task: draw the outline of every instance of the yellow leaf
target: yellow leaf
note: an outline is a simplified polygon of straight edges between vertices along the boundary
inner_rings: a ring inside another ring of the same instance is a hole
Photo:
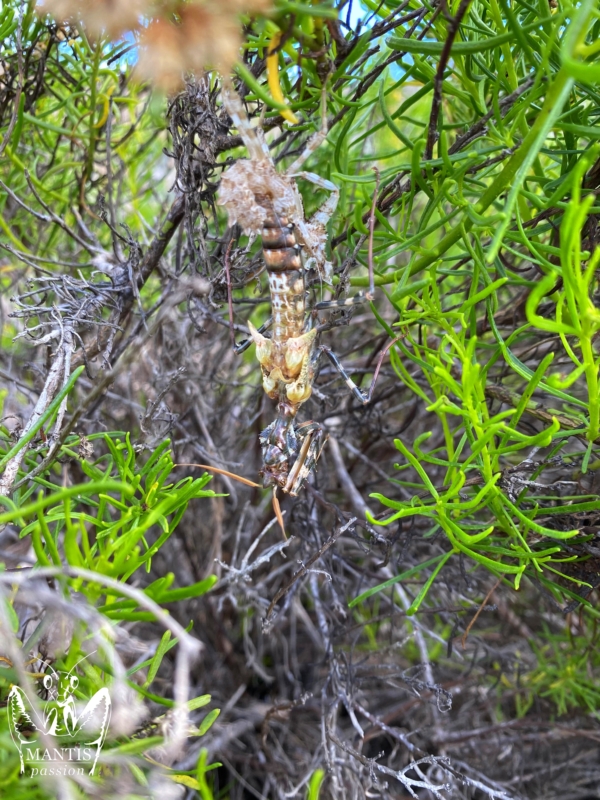
[[[196,779],[190,776],[186,775],[176,774],[168,775],[169,778],[176,783],[185,785],[187,787],[199,791],[200,785]]]
[[[279,31],[274,34],[268,48],[266,61],[268,84],[272,95],[275,101],[279,103],[285,103],[285,98],[281,89],[279,75],[279,57],[276,51],[281,39],[281,32]],[[280,111],[282,117],[292,123],[299,123],[298,119],[290,109]]]

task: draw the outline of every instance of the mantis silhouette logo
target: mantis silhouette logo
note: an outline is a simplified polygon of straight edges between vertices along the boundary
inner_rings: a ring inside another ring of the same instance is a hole
[[[26,761],[31,768],[31,776],[94,774],[99,756],[107,734],[111,712],[111,702],[108,689],[104,686],[90,698],[78,717],[74,694],[79,685],[79,677],[72,672],[82,659],[68,673],[55,671],[52,667],[43,677],[40,694],[44,693],[46,698],[42,708],[38,710],[40,702],[32,703],[26,692],[19,686],[13,685],[8,696],[8,718],[11,736],[19,754],[21,775],[25,772]]]

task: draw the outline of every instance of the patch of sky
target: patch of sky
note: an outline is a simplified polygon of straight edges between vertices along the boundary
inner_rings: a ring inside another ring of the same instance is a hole
[[[138,59],[138,44],[136,35],[132,32],[126,32],[121,36],[120,40],[115,43],[112,50],[112,55],[109,56],[107,63],[110,65],[116,63],[124,68],[136,64]]]
[[[340,21],[350,30],[361,33],[374,27],[376,23],[390,14],[390,8],[385,4],[379,1],[367,0],[351,0],[340,13]],[[402,78],[406,71],[412,64],[413,60],[411,54],[405,54],[402,60],[394,62],[388,66],[390,76],[395,80]],[[391,2],[389,6],[396,6],[397,2]]]
[[[103,52],[105,56],[102,62],[102,68],[119,69],[124,72],[128,67],[134,66],[138,60],[138,44],[136,36],[133,32],[126,32],[118,39],[106,43],[103,48]],[[58,43],[58,52],[67,53],[77,56],[71,41],[67,39]]]

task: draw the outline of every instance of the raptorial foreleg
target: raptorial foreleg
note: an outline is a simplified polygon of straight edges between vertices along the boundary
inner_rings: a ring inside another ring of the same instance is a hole
[[[283,490],[293,496],[297,495],[306,480],[314,468],[321,454],[324,445],[330,436],[323,426],[316,422],[310,421],[296,427],[296,435],[301,444],[298,455],[288,474],[288,478]]]

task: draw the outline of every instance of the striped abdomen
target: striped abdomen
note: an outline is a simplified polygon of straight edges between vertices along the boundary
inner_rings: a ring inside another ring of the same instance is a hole
[[[300,250],[294,232],[294,226],[285,218],[278,218],[273,214],[264,224],[262,232],[263,250],[269,281],[273,320],[271,338],[266,338],[249,323],[250,331],[257,346],[257,357],[261,365],[263,377],[263,387],[268,396],[287,405],[290,417],[294,417],[300,405],[311,396],[314,369],[312,356],[317,332],[314,328],[305,332],[305,293],[304,272]]]
[[[301,252],[294,233],[294,226],[285,218],[265,220],[262,236],[263,253],[267,269],[271,299],[273,323],[272,330],[272,343],[282,343],[301,335],[304,327],[305,313],[305,293],[304,272],[301,256]]]

